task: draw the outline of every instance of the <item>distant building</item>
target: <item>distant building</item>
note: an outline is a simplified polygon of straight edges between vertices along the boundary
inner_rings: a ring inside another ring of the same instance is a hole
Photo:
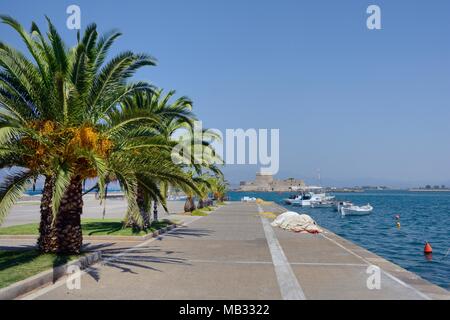
[[[238,191],[274,191],[279,192],[296,191],[305,188],[306,186],[303,180],[296,179],[292,178],[281,180],[274,179],[271,174],[263,173],[257,173],[254,181],[241,181]]]

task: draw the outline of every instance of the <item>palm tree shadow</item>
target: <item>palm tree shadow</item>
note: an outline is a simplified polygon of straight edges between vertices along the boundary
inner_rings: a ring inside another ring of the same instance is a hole
[[[85,243],[84,243],[82,247],[82,251],[87,253],[92,252],[98,251],[109,250],[106,248],[114,246],[117,243],[115,242],[104,242],[96,244],[89,242]]]
[[[115,256],[119,252],[123,252],[123,249],[114,249],[102,254],[105,260],[102,264],[106,266],[119,269],[123,272],[134,274],[138,274],[137,269],[142,269],[160,272],[165,272],[155,266],[158,264],[167,264],[190,265],[185,258],[170,257],[168,256],[179,252],[163,250],[159,248],[149,247],[139,247],[141,248],[131,250],[119,256]]]
[[[4,245],[0,245],[0,250],[5,251],[24,251],[36,249],[37,245],[35,244],[23,244],[21,245],[16,245],[12,246]]]
[[[123,229],[123,223],[121,222],[88,222],[90,223],[86,223],[83,227],[87,235],[104,234],[111,234],[115,232],[117,232]]]
[[[204,237],[209,236],[215,232],[212,230],[207,229],[193,228],[181,227],[176,229],[170,233],[169,233],[163,236],[169,238],[177,238],[194,237],[198,238],[199,237]]]
[[[139,269],[149,270],[157,272],[164,272],[164,268],[158,267],[165,264],[190,266],[191,264],[184,258],[179,258],[173,255],[184,253],[171,250],[166,250],[158,246],[146,246],[137,248],[133,246],[120,245],[120,243],[109,242],[100,244],[86,243],[83,247],[86,252],[93,251],[102,251],[102,261],[100,265],[118,269],[122,272],[133,274],[139,274]],[[157,240],[162,240],[171,238],[202,237],[208,236],[212,234],[213,230],[189,228],[178,228],[157,238]],[[91,267],[85,272],[98,282],[101,277],[99,268]]]
[[[18,265],[27,263],[37,258],[40,253],[36,250],[28,250],[24,248],[17,250],[17,247],[14,248],[14,250],[9,250],[0,252],[0,270],[2,270]]]
[[[58,279],[60,276],[59,271],[57,268],[64,265],[70,261],[70,256],[66,255],[56,255],[53,260],[52,266],[53,268],[53,283],[55,283]]]
[[[87,274],[93,278],[96,282],[99,282],[100,278],[100,273],[98,268],[93,266],[90,266],[89,268],[85,270],[86,274]]]

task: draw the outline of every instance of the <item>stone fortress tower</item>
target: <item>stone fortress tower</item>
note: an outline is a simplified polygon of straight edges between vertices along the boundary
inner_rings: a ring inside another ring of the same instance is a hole
[[[283,180],[278,180],[273,178],[272,174],[258,172],[254,181],[242,181],[237,191],[271,191],[282,192],[295,191],[300,190],[306,187],[304,181],[302,180],[291,178]]]

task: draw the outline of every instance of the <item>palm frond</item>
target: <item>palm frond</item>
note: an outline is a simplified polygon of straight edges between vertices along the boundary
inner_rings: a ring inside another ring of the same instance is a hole
[[[14,173],[8,175],[0,186],[0,225],[2,224],[7,214],[11,208],[22,196],[27,187],[33,179],[35,177],[33,173],[28,170],[25,170]]]
[[[53,188],[52,205],[53,221],[55,221],[61,202],[70,183],[70,180],[72,175],[71,171],[67,165],[60,165],[55,171],[54,184]]]

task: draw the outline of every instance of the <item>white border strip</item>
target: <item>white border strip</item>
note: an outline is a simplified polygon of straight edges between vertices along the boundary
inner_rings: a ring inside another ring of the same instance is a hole
[[[288,261],[281,246],[278,241],[274,232],[268,220],[262,216],[260,216],[264,231],[271,255],[277,279],[281,294],[283,300],[306,300],[305,295]],[[258,205],[258,210],[261,214],[263,211],[260,205]]]

